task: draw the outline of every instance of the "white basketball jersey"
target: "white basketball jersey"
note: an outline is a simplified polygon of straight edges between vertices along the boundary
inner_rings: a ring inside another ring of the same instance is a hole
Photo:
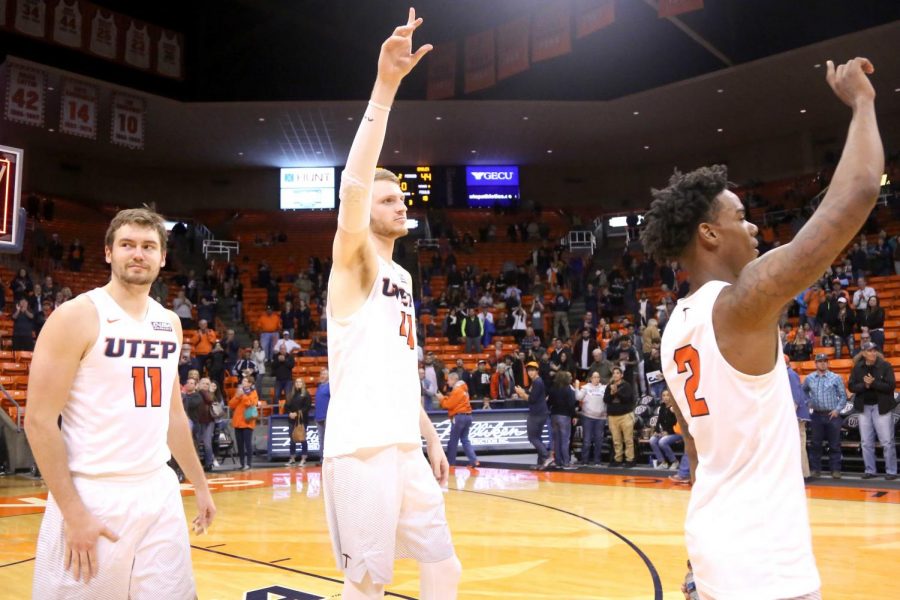
[[[713,308],[719,294],[729,283],[714,280],[678,302],[661,338],[662,364],[665,378],[694,438],[699,460],[685,524],[688,551],[699,590],[719,600],[762,600],[800,596],[819,589],[820,582],[812,550],[806,498],[801,466],[798,426],[787,374],[781,355],[773,356],[773,371],[754,377],[735,370],[720,353],[712,321]]]
[[[367,300],[351,317],[336,319],[327,307],[330,388],[331,396],[327,417],[326,457],[345,455],[362,448],[372,448],[398,444],[421,444],[419,427],[420,391],[416,345],[416,332],[412,290],[412,279],[408,272],[395,263],[378,258],[378,273]]]
[[[117,55],[117,49],[118,31],[113,14],[105,18],[99,9],[92,19],[91,27],[90,44],[90,50],[95,54],[110,59],[115,59]]]
[[[46,9],[45,0],[19,0],[16,6],[15,29],[25,34],[37,37],[43,37],[45,33],[45,29]]]
[[[162,74],[167,76],[176,78],[181,77],[181,49],[178,36],[172,32],[163,31],[158,44],[157,65],[157,71]]]
[[[80,47],[82,43],[82,17],[77,1],[73,0],[70,4],[65,0],[61,0],[54,10],[53,39],[57,42],[72,47]]]
[[[126,33],[125,57],[125,61],[134,66],[145,69],[149,67],[150,61],[150,38],[146,26],[139,27],[136,23],[132,21]]]
[[[96,308],[99,320],[99,334],[96,342],[81,362],[72,385],[68,401],[62,413],[62,431],[68,455],[69,468],[72,473],[91,476],[145,474],[163,466],[171,458],[167,440],[170,406],[181,346],[168,311],[151,298],[146,316],[140,322],[128,315],[103,288],[96,288],[86,294]]]

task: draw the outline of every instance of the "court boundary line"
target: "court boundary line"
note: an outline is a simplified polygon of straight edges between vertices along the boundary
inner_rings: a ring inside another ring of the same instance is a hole
[[[0,565],[0,568],[8,567],[17,565],[36,560],[36,557],[32,557],[30,558],[29,558],[13,562]]]
[[[323,575],[313,573],[277,564],[270,563],[248,557],[210,549],[198,546],[192,544],[190,548],[244,561],[259,565],[286,571],[311,577],[343,585],[343,580]],[[385,590],[384,595],[399,598],[406,600],[420,600],[417,598]]]
[[[447,488],[454,491],[480,495],[514,501],[529,504],[559,512],[582,520],[592,524],[612,534],[628,545],[643,561],[649,572],[654,586],[654,600],[663,600],[663,593],[660,576],[655,566],[646,554],[634,543],[623,535],[611,528],[587,517],[564,509],[541,503],[529,500],[485,492],[455,488]]]

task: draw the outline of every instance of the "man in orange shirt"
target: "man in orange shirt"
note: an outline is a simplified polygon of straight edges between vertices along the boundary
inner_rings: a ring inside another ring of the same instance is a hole
[[[440,401],[442,407],[447,409],[451,422],[451,428],[447,454],[448,461],[451,466],[455,465],[459,441],[461,441],[470,467],[477,467],[479,463],[468,436],[472,421],[472,408],[466,383],[460,380],[459,375],[456,371],[450,371],[447,377],[447,384],[451,391],[447,396],[439,392],[436,394]]]
[[[208,327],[208,322],[202,318],[198,323],[199,328],[196,334],[195,347],[195,355],[201,367],[201,373],[206,366],[208,356],[218,338],[216,332]]]
[[[267,363],[271,362],[273,347],[275,342],[282,327],[281,319],[279,314],[273,312],[273,307],[268,305],[264,314],[260,315],[257,320],[256,327],[260,333],[260,344],[264,351]]]
[[[814,332],[818,330],[817,316],[820,304],[825,300],[825,293],[820,284],[815,282],[804,294],[803,299],[806,305],[806,315],[807,321]]]

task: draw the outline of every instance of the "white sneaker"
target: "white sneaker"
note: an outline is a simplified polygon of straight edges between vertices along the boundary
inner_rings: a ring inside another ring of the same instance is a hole
[[[243,471],[250,470],[250,466],[248,465],[243,465],[240,470]]]
[[[285,466],[290,467],[292,467],[296,465],[296,463],[294,459],[292,457],[286,464],[285,462]]]
[[[221,466],[219,462],[215,459],[214,459],[213,463],[213,467],[219,467]]]
[[[553,457],[548,457],[541,465],[540,469],[546,469],[555,462]]]
[[[306,462],[307,462],[306,458],[302,458],[299,464],[299,468],[300,466],[301,468],[306,466]]]

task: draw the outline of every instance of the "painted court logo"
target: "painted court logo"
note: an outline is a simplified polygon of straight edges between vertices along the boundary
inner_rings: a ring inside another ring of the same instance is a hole
[[[245,593],[244,600],[325,600],[323,596],[295,590],[281,586],[269,586],[269,587],[252,590]]]

